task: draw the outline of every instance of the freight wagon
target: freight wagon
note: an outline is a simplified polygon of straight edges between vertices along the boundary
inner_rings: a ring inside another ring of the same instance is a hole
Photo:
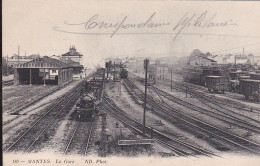
[[[252,99],[259,102],[260,96],[260,80],[244,79],[245,80],[240,80],[240,93],[244,95],[246,100],[251,99]]]
[[[230,91],[239,93],[240,89],[239,86],[240,88],[240,80],[243,79],[250,79],[250,76],[245,75],[241,75],[235,78],[237,79],[234,80],[229,80],[229,89]]]
[[[227,77],[219,76],[206,76],[205,79],[206,83],[206,87],[207,87],[209,92],[211,93],[212,92],[219,92],[224,93],[224,91],[228,90],[228,86],[229,80]]]
[[[203,82],[202,79],[202,74],[200,72],[196,71],[192,72],[193,71],[185,71],[183,74],[183,76],[185,81],[197,84],[201,84]]]
[[[254,80],[260,80],[260,73],[252,73],[251,75],[250,73],[250,78]]]
[[[189,82],[197,84],[202,85],[204,86],[206,81],[205,80],[206,77],[209,76],[213,75],[214,76],[227,76],[227,71],[225,70],[223,70],[217,67],[201,67],[199,68],[184,68],[183,71],[183,76],[184,80],[188,81]]]
[[[246,71],[234,71],[236,72],[231,72],[229,73],[230,77],[231,80],[235,80],[241,77],[245,76],[249,76],[249,73]]]

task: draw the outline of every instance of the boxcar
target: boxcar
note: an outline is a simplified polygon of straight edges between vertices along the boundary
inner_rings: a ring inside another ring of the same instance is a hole
[[[234,71],[236,72],[231,72],[229,73],[230,77],[231,80],[235,80],[241,78],[239,77],[244,77],[245,75],[245,77],[249,76],[249,73],[246,71]]]
[[[240,80],[240,93],[244,95],[246,100],[251,99],[256,100],[254,101],[259,101],[260,95],[260,80],[244,79],[245,80]]]
[[[184,71],[183,74],[184,81],[185,79],[188,83],[189,82],[197,84],[201,84],[201,73],[197,71],[191,72],[193,71]]]
[[[250,78],[254,80],[260,80],[260,73],[252,73],[251,75],[250,73]]]
[[[207,76],[206,78],[205,76],[206,86],[207,87],[209,92],[219,92],[224,93],[224,91],[228,89],[228,87],[229,79],[227,77],[219,76]]]

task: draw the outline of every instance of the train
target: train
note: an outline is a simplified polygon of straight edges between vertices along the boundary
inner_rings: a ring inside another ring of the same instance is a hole
[[[80,120],[86,120],[93,119],[98,112],[98,105],[96,97],[93,94],[89,93],[84,93],[78,100],[76,104],[76,107],[75,112],[79,119]]]
[[[90,120],[94,118],[98,113],[99,112],[98,110],[102,96],[102,92],[104,84],[104,75],[105,73],[103,69],[100,69],[94,74],[86,80],[84,82],[83,88],[80,96],[76,103],[76,107],[74,112],[80,121],[83,120]]]
[[[224,93],[225,91],[229,91],[239,93],[243,95],[244,95],[245,99],[248,100],[253,100],[259,102],[260,98],[260,71],[251,71],[245,70],[247,71],[239,70],[235,71],[231,69],[227,69],[219,67],[185,67],[187,68],[183,68],[183,79],[188,82],[200,85],[207,87],[209,92],[212,93]]]
[[[183,68],[183,77],[185,81],[193,83],[200,85],[206,85],[206,77],[209,76],[223,76],[227,77],[228,75],[228,71],[224,69],[216,67],[186,67],[188,68]]]

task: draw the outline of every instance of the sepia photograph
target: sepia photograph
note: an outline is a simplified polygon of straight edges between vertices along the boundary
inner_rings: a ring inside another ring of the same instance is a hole
[[[131,0],[127,1],[115,0],[106,1],[86,0],[22,0],[3,0],[2,5],[2,147],[3,166],[56,166],[73,165],[78,166],[99,165],[103,166],[140,165],[195,165],[215,166],[236,165],[259,165],[260,161],[260,3],[252,1],[241,2],[219,1],[203,1]]]

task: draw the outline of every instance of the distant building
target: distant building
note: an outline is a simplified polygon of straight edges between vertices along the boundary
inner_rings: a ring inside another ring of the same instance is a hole
[[[12,67],[18,64],[22,64],[28,62],[32,60],[40,57],[40,55],[38,54],[34,54],[27,56],[20,56],[15,54],[12,56],[7,58],[6,60],[8,65],[12,66]]]
[[[155,74],[157,78],[157,79],[161,80],[165,80],[166,78],[166,76],[168,72],[168,65],[166,64],[155,64],[155,71],[156,69]]]
[[[64,54],[62,54],[62,60],[66,60],[71,59],[73,61],[77,62],[81,64],[81,60],[83,56],[83,55],[77,52],[75,46],[71,46],[69,50],[70,51]]]
[[[214,66],[218,63],[214,60],[210,59],[206,57],[200,56],[190,56],[189,59],[188,64],[192,66]]]
[[[258,65],[260,68],[260,56],[255,56],[254,59],[254,63]]]

